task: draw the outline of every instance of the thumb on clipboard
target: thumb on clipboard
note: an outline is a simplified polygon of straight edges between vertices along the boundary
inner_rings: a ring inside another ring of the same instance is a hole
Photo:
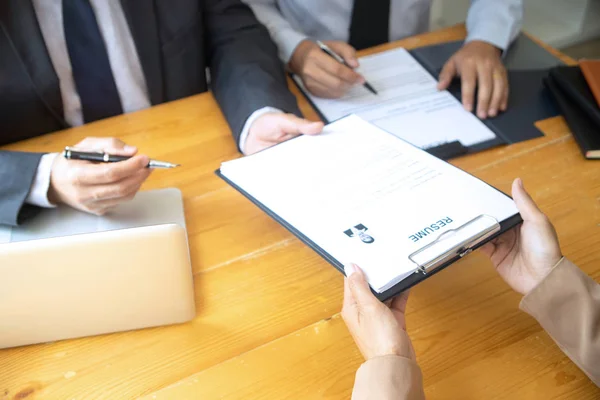
[[[354,264],[350,264],[345,267],[346,276],[344,290],[344,302],[342,312],[342,316],[348,328],[360,351],[367,360],[388,355],[396,355],[414,360],[416,359],[414,349],[406,331],[405,311],[408,299],[408,292],[404,292],[399,296],[391,300],[389,304],[382,303],[373,295],[362,270]]]
[[[562,255],[555,229],[551,222],[539,208],[525,189],[521,179],[516,179],[512,185],[512,195],[524,222],[519,226],[481,247],[481,251],[491,258],[492,263],[502,278],[516,291],[525,295],[538,285],[550,272],[555,265],[561,260]]]

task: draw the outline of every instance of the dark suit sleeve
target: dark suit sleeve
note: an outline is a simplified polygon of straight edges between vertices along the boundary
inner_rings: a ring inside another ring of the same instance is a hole
[[[284,68],[279,59],[276,46],[272,41],[266,28],[259,23],[250,9],[239,0],[206,0],[204,21],[212,83],[212,90],[231,128],[237,143],[247,118],[253,113],[264,107],[274,107],[286,112],[301,115],[294,97],[288,89]]]
[[[37,213],[39,208],[25,204],[25,200],[29,193],[32,184],[37,172],[38,165],[43,154],[35,153],[0,151],[0,225],[8,225],[15,226]]]

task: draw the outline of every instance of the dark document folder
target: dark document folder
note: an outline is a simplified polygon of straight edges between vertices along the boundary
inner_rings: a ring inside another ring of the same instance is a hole
[[[600,159],[600,109],[596,104],[595,99],[587,84],[585,79],[579,67],[559,67],[552,69],[545,83],[552,93],[555,100],[572,132],[574,137],[581,149],[584,156],[589,159]]]
[[[527,37],[522,34],[511,46],[504,57],[504,61],[509,71],[510,90],[509,109],[494,118],[489,118],[481,122],[492,132],[485,140],[465,143],[463,134],[448,137],[444,140],[426,145],[417,144],[410,139],[400,136],[442,159],[450,159],[461,155],[480,151],[503,144],[510,144],[543,136],[542,132],[535,127],[535,122],[559,115],[548,91],[543,84],[549,68],[561,64],[558,59]],[[437,79],[441,69],[450,56],[460,49],[463,42],[459,41],[424,47],[412,50],[410,54],[426,72]],[[338,101],[348,110],[346,114],[332,115],[328,110],[333,102],[325,102],[308,94],[299,79],[295,76],[293,80],[320,116],[327,123],[352,113],[358,113],[352,103],[360,96],[360,92],[351,93]],[[371,69],[366,73],[368,79],[374,78],[373,85],[385,94],[386,90],[393,90],[409,78],[411,74],[390,77],[383,74],[378,77],[379,68]],[[371,101],[367,115],[380,107],[389,109],[390,102],[395,101],[384,96],[374,96],[364,101]],[[388,61],[382,61],[382,65],[389,64],[401,68],[391,54],[397,50],[391,50],[376,55],[366,57],[364,62],[378,56]],[[456,79],[447,91],[456,99],[461,100],[460,80]],[[454,118],[449,118],[452,123],[446,127],[461,125]],[[365,117],[380,127],[378,118]],[[400,102],[395,110],[402,112],[405,108]],[[384,128],[395,134],[399,133],[384,124]],[[431,113],[430,118],[437,118]]]
[[[494,118],[488,118],[482,122],[507,144],[515,143],[543,136],[542,132],[535,127],[535,122],[557,116],[559,113],[543,83],[549,68],[563,64],[557,58],[524,35],[520,35],[511,46],[504,57],[504,63],[507,68],[510,88],[508,110]],[[462,40],[414,49],[411,53],[433,76],[437,78],[444,64],[463,45]],[[458,100],[462,99],[460,82],[457,78],[448,89]]]

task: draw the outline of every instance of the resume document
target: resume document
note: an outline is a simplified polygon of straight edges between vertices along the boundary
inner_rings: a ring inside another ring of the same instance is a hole
[[[327,125],[322,134],[314,136],[301,136],[256,154],[222,164],[221,175],[304,235],[308,239],[342,264],[354,262],[364,270],[373,289],[378,292],[383,292],[416,271],[419,266],[409,258],[411,254],[433,242],[443,234],[485,214],[502,222],[518,213],[511,198],[480,180],[377,127],[357,116],[353,115]]]

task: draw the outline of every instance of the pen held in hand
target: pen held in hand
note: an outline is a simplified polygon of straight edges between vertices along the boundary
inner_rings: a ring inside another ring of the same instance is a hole
[[[129,156],[122,156],[99,152],[87,152],[74,150],[68,147],[67,146],[63,152],[64,158],[70,160],[80,160],[94,162],[112,163],[126,160],[132,158]],[[169,169],[178,167],[180,165],[167,162],[155,160],[150,160],[150,161],[146,168],[152,168]]]
[[[349,66],[347,62],[339,55],[332,50],[331,48],[321,41],[317,40],[316,42],[317,44],[323,52],[335,59],[335,60],[351,69],[353,69],[353,68]],[[378,92],[373,88],[373,86],[366,81],[365,81],[363,85],[365,88],[377,96]]]

